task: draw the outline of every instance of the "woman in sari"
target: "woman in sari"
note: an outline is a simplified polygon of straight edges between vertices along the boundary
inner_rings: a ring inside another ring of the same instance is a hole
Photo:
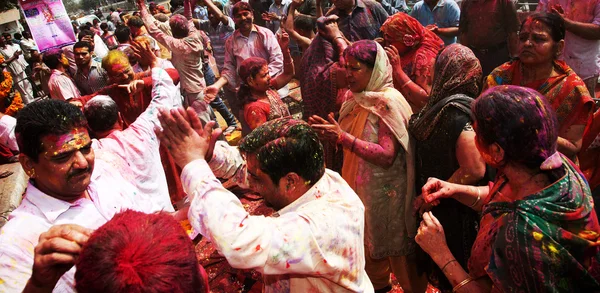
[[[583,133],[590,119],[592,112],[593,102],[585,84],[565,62],[557,59],[562,51],[564,46],[565,27],[564,20],[556,14],[536,13],[528,17],[522,23],[519,35],[519,59],[508,62],[495,69],[486,79],[485,89],[500,85],[518,85],[534,89],[546,97],[557,115],[559,131],[558,136],[558,150],[574,161],[576,160],[576,154],[581,150]]]
[[[498,175],[494,183],[484,187],[469,186],[432,179],[422,188],[424,198],[429,203],[445,198],[452,198],[482,213],[478,235],[472,250],[467,272],[456,260],[446,245],[443,227],[431,212],[425,213],[415,240],[432,258],[441,269],[454,287],[453,292],[598,292],[600,288],[600,228],[589,188],[583,176],[571,161],[557,151],[557,118],[548,101],[536,91],[524,87],[507,86],[493,88],[482,94],[472,105],[477,147],[487,164],[498,169]]]
[[[398,89],[409,102],[414,112],[420,111],[427,103],[431,87],[435,59],[438,53],[444,46],[444,42],[434,33],[422,26],[417,20],[405,13],[396,13],[387,19],[381,27],[381,31],[386,45],[386,51],[390,60],[393,70],[393,80],[395,88]]]
[[[335,143],[344,150],[344,159],[341,175],[357,193],[365,205],[365,222],[366,270],[376,290],[390,288],[390,270],[396,276],[405,292],[424,292],[426,282],[415,275],[414,262],[414,252],[415,246],[413,238],[416,226],[415,219],[411,211],[411,205],[414,193],[414,173],[413,152],[407,129],[408,121],[412,113],[409,105],[399,92],[393,88],[390,64],[383,48],[375,42],[365,40],[354,43],[345,50],[344,55],[346,62],[346,78],[350,89],[345,93],[338,124],[331,113],[326,119],[314,115],[308,121],[323,140]]]
[[[477,58],[469,48],[459,44],[452,44],[441,51],[435,62],[435,72],[431,95],[426,106],[410,119],[409,132],[415,140],[416,165],[415,169],[417,190],[421,189],[430,177],[441,178],[452,183],[486,185],[482,180],[486,172],[486,166],[475,145],[475,133],[472,128],[471,113],[471,103],[480,93],[482,74],[481,66]],[[439,205],[433,207],[432,211],[446,229],[446,240],[451,251],[461,265],[466,266],[477,231],[478,214],[468,207],[453,199],[442,199]],[[432,285],[443,291],[451,291],[452,288],[443,274],[426,254],[418,251],[420,270],[426,272]],[[422,204],[422,197],[418,197],[414,205],[422,210],[428,208]]]

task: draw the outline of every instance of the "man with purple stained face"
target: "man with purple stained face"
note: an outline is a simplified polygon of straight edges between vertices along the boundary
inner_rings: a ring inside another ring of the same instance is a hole
[[[124,131],[114,131],[105,138],[98,140],[91,139],[88,130],[88,122],[79,108],[64,101],[48,100],[33,103],[21,110],[14,131],[20,152],[19,161],[30,179],[22,202],[11,214],[0,234],[0,292],[74,292],[74,265],[92,230],[98,228],[112,218],[116,213],[129,209],[150,213],[161,211],[174,212],[163,180],[146,171],[145,178],[138,177],[140,162],[158,161],[158,141],[153,129],[159,106],[169,108],[176,104],[176,89],[171,78],[162,68],[152,68],[153,98],[146,111]],[[126,155],[131,164],[117,164],[119,160],[108,159]]]

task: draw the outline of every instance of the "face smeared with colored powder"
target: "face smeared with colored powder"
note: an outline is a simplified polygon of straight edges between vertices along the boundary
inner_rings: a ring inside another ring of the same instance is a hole
[[[525,64],[542,64],[552,62],[556,57],[558,52],[557,43],[552,38],[550,28],[543,23],[537,20],[528,19],[524,24],[519,34],[519,59]]]
[[[134,73],[132,68],[127,59],[122,59],[124,60],[119,60],[114,63],[109,69],[107,73],[109,77],[110,82],[116,84],[128,84],[134,80]]]
[[[45,136],[42,140],[43,153],[40,154],[37,163],[32,163],[35,174],[34,180],[37,188],[51,196],[62,200],[73,201],[81,197],[89,184],[94,165],[94,153],[91,147],[91,140],[86,129],[82,127],[79,127],[66,134],[62,135],[51,135]]]

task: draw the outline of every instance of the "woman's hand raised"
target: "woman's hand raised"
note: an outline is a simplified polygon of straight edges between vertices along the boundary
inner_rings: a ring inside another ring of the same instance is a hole
[[[333,142],[337,142],[340,138],[343,132],[341,128],[335,119],[333,113],[331,113],[327,116],[328,120],[326,120],[321,117],[317,115],[310,117],[308,122],[317,134],[321,140]]]

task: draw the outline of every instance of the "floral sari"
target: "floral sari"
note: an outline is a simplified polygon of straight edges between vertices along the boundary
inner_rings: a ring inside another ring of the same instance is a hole
[[[584,82],[576,74],[564,61],[554,60],[554,68],[558,75],[547,79],[533,82],[529,84],[522,84],[522,64],[518,59],[504,64],[495,69],[487,78],[484,84],[484,90],[495,86],[504,85],[520,85],[534,89],[546,97],[556,112],[559,125],[559,134],[564,132],[570,127],[574,125],[587,125],[590,120],[592,112],[593,102]]]
[[[469,265],[470,275],[475,278],[489,276],[494,284],[494,291],[511,292],[597,292],[600,288],[600,228],[589,188],[584,178],[566,157],[559,155],[564,175],[549,186],[538,192],[516,201],[507,201],[497,200],[503,196],[499,191],[507,181],[501,175],[495,187],[491,188],[490,202],[484,206],[480,232],[474,245]]]

